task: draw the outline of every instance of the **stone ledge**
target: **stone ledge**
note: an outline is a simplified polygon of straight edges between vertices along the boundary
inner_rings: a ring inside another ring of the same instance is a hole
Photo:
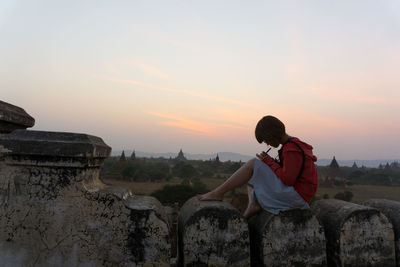
[[[9,133],[17,129],[25,129],[34,125],[35,121],[33,117],[26,113],[24,109],[2,101],[0,99],[0,133]]]
[[[66,158],[71,159],[87,159],[106,158],[111,153],[111,148],[105,144],[101,138],[85,134],[58,132],[16,130],[8,135],[0,136],[0,148],[3,155],[13,159],[13,161],[23,163],[24,161],[41,159],[45,161],[64,161]]]

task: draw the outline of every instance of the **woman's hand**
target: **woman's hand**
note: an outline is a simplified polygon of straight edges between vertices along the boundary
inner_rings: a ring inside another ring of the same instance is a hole
[[[257,154],[256,155],[262,162],[264,158],[265,158],[270,156],[266,153],[268,152],[262,151],[261,153]]]

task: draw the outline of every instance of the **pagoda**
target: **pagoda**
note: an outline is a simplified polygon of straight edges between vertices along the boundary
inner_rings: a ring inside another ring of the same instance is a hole
[[[184,160],[182,161],[187,160],[185,157],[183,151],[182,153],[182,149],[180,149],[180,150],[177,157],[176,156],[175,160]]]
[[[334,156],[332,161],[331,162],[329,166],[329,168],[335,169],[339,169],[339,166],[335,158],[335,156]]]
[[[124,151],[125,150],[123,150],[119,160],[121,162],[125,162],[126,161],[126,157]]]
[[[336,156],[334,156],[329,166],[328,167],[327,173],[327,177],[332,178],[342,178],[342,173],[340,169],[340,167],[335,157]]]

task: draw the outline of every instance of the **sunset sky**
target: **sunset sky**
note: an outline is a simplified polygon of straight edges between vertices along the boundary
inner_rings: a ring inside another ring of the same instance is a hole
[[[254,138],[254,127],[261,117],[268,114],[275,115],[285,123],[289,134],[298,137],[314,146],[314,152],[319,158],[358,159],[400,159],[400,1],[345,0],[341,1],[155,1],[84,1],[1,0],[0,5],[0,99],[23,108],[36,119],[35,130],[78,132],[99,136],[115,150],[128,149],[150,152],[178,152],[181,148],[188,153],[213,153],[227,151],[253,155],[264,149]]]

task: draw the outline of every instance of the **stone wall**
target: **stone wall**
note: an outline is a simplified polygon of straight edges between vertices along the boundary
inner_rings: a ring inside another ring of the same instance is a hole
[[[0,120],[7,119],[0,126],[5,125],[0,138],[0,266],[170,266],[171,250],[168,219],[164,208],[155,198],[134,196],[128,191],[124,189],[106,186],[99,178],[99,171],[104,159],[110,155],[111,148],[106,145],[101,138],[83,134],[23,130],[30,125],[20,118],[29,118],[22,109],[2,103],[7,109],[2,109]]]
[[[99,169],[111,150],[100,138],[85,134],[49,132],[24,130],[35,122],[23,109],[0,101],[0,266],[229,266],[395,266],[399,266],[399,241],[400,203],[394,201],[372,200],[361,205],[335,200],[322,200],[315,203],[310,211],[293,210],[274,215],[264,212],[260,213],[247,222],[229,203],[212,201],[200,202],[195,198],[190,199],[177,214],[162,206],[156,198],[142,196],[135,196],[125,189],[107,186],[99,178]]]

